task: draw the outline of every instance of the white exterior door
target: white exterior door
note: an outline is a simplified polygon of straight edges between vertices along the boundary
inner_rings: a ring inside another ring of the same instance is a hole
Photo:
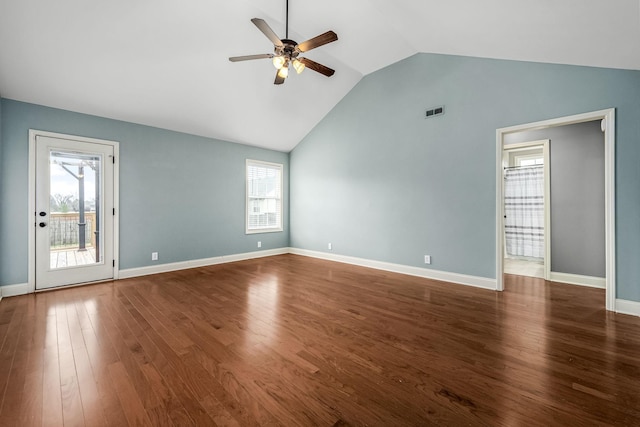
[[[112,279],[114,275],[114,144],[82,141],[48,136],[35,135],[35,213],[33,225],[35,229],[35,288],[39,290],[53,287]]]

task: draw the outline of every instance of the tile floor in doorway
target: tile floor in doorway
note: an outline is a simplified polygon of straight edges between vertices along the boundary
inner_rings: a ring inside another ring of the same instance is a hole
[[[532,261],[526,260],[505,258],[504,263],[504,273],[531,277],[544,278],[544,263],[541,261]]]

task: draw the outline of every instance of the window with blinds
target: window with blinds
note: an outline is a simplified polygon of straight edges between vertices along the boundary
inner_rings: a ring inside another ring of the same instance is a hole
[[[282,175],[283,165],[247,159],[246,166],[246,233],[257,233],[282,231]]]

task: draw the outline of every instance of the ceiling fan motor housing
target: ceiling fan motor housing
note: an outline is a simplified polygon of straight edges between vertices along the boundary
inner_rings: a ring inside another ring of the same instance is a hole
[[[278,56],[283,56],[288,59],[291,60],[297,57],[300,52],[296,48],[298,42],[288,39],[282,39],[283,46],[275,46],[275,54]]]

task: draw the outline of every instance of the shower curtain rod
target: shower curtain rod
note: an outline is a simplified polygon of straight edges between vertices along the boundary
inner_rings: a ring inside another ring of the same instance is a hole
[[[542,164],[538,164],[540,165],[533,165],[517,166],[513,166],[503,167],[503,169],[507,169],[524,168],[541,167],[545,166]]]

